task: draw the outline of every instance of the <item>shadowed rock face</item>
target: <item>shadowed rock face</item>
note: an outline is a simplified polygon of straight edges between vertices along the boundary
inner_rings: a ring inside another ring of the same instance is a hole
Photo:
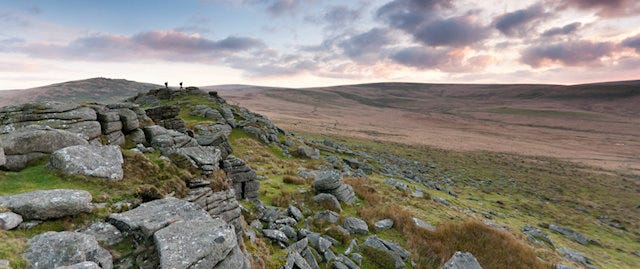
[[[56,190],[41,190],[9,196],[0,197],[0,205],[8,208],[12,211],[20,215],[27,220],[33,219],[42,220],[58,218],[66,216],[71,216],[92,211],[92,205],[90,204],[92,197],[89,192],[82,190],[76,190],[58,189]]]
[[[29,246],[22,257],[29,262],[30,268],[41,269],[55,268],[59,266],[68,266],[87,261],[94,262],[104,269],[113,269],[112,258],[108,251],[101,247],[93,236],[74,232],[47,232],[37,235],[29,240]]]

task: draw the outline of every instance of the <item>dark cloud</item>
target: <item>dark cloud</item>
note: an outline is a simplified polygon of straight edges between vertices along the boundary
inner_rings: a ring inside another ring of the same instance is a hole
[[[382,55],[382,49],[383,47],[392,43],[393,39],[388,29],[378,28],[374,28],[366,32],[352,36],[339,44],[338,46],[343,49],[344,53],[350,58],[363,63],[374,62],[385,56]]]
[[[56,45],[37,43],[33,43],[21,45],[18,50],[29,55],[39,57],[84,60],[103,60],[107,61],[120,60],[154,59],[158,58],[162,59],[182,61],[210,62],[215,61],[220,57],[224,57],[232,54],[264,49],[266,45],[261,41],[253,38],[232,36],[219,40],[213,40],[172,30],[170,31],[152,31],[140,33],[132,36],[103,34],[79,38],[66,45]]]
[[[609,42],[574,41],[547,45],[534,46],[523,51],[521,61],[524,63],[536,68],[550,64],[560,64],[566,66],[580,66],[591,65],[600,63],[601,58],[609,55],[613,52],[615,45]]]
[[[575,23],[568,24],[562,27],[557,27],[549,29],[542,33],[542,36],[548,37],[550,36],[563,35],[567,35],[571,34],[575,32],[580,28],[582,24],[579,22],[573,22]]]
[[[613,17],[634,15],[638,15],[638,12],[640,12],[640,1],[634,0],[566,0],[561,2],[560,7],[564,8],[571,7],[586,10],[596,10],[598,15],[604,17]],[[551,1],[551,3],[558,3],[555,1]]]
[[[434,18],[434,13],[438,13],[438,10],[452,7],[452,0],[395,0],[386,4],[377,10],[377,17],[381,19],[392,27],[404,30],[410,32],[414,31],[420,25]]]
[[[626,47],[634,48],[638,54],[639,52],[640,54],[640,34],[637,35],[633,37],[630,37],[622,41],[622,45]]]
[[[471,20],[467,17],[455,17],[446,19],[433,21],[417,29],[414,35],[415,39],[425,44],[432,46],[444,46],[461,47],[474,44],[488,37],[490,33],[486,27],[479,25]]]
[[[413,67],[420,69],[432,69],[436,68],[445,61],[446,55],[444,52],[418,46],[414,46],[416,47],[411,47],[402,49],[398,51],[391,55],[391,59],[396,62],[403,65]]]
[[[348,6],[344,6],[334,6],[329,8],[322,16],[322,21],[328,25],[331,28],[345,27],[360,18],[360,10],[356,9],[349,8]]]
[[[502,33],[508,36],[524,36],[530,31],[532,27],[532,23],[548,15],[544,10],[541,5],[532,5],[530,7],[512,12],[506,13],[495,18],[493,23],[496,28]]]
[[[301,5],[303,1],[299,0],[245,0],[244,3],[256,5],[260,5],[265,6],[268,12],[275,16],[279,16],[289,14],[293,14]]]

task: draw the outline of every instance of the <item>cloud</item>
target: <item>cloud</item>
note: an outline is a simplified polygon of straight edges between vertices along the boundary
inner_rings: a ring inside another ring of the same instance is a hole
[[[273,16],[290,15],[292,14],[300,8],[303,2],[302,0],[245,0],[241,2],[245,3],[243,4],[258,5],[265,6],[267,11]]]
[[[391,59],[400,64],[407,66],[414,67],[420,69],[433,69],[438,67],[438,65],[442,64],[445,59],[445,53],[441,51],[437,51],[433,49],[426,48],[419,46],[415,46],[413,47],[405,48],[398,51],[394,53],[391,57]]]
[[[611,55],[615,47],[613,43],[609,42],[594,42],[581,40],[576,41],[536,46],[529,48],[522,52],[521,59],[522,62],[535,68],[554,64],[558,64],[566,66],[583,66],[596,64],[600,63],[602,57]]]
[[[549,37],[549,36],[564,35],[568,35],[573,33],[577,31],[582,25],[580,22],[573,22],[575,23],[568,24],[562,27],[557,27],[549,29],[542,33],[542,36]]]
[[[487,38],[490,33],[486,27],[482,26],[470,19],[470,17],[465,16],[461,17],[454,17],[446,19],[433,21],[416,30],[414,34],[415,39],[427,45],[434,46],[444,46],[461,47],[471,45]]]
[[[54,58],[84,60],[102,60],[106,61],[121,60],[152,59],[157,58],[180,61],[213,62],[217,57],[259,49],[267,47],[262,41],[253,38],[232,36],[219,40],[213,40],[201,37],[195,33],[191,35],[173,30],[167,31],[152,31],[140,33],[132,36],[104,34],[95,35],[78,38],[67,44],[32,43],[24,44],[18,48],[19,51],[31,56],[45,58]]]
[[[367,63],[374,62],[384,57],[382,53],[383,47],[392,43],[394,39],[392,37],[389,30],[381,28],[374,28],[364,33],[354,35],[345,40],[338,45],[350,59],[363,63]]]
[[[637,35],[632,37],[626,38],[626,39],[622,41],[622,45],[626,47],[634,48],[637,53],[640,53],[640,34]]]
[[[502,33],[508,36],[524,36],[530,31],[533,26],[531,24],[549,15],[544,11],[541,5],[537,4],[529,7],[525,9],[518,10],[513,12],[506,13],[495,18],[493,23],[496,28]]]
[[[636,0],[564,0],[560,6],[562,8],[568,8],[570,7],[585,10],[597,10],[597,14],[602,17],[609,17],[632,16],[638,15],[638,12],[640,12],[640,2]]]
[[[452,0],[394,0],[384,5],[377,10],[376,15],[392,27],[404,30],[408,32],[412,32],[420,25],[432,19],[434,14],[439,10],[453,7],[452,6]]]
[[[333,29],[342,28],[346,27],[351,24],[355,21],[359,19],[361,15],[361,10],[359,9],[351,8],[345,5],[340,5],[336,6],[332,6],[326,9],[319,19],[312,19],[312,21],[320,22],[326,24],[328,28]]]

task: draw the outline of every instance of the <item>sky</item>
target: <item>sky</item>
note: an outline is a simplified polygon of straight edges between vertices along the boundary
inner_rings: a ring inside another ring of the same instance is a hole
[[[572,84],[606,81],[640,79],[640,0],[530,0],[508,1],[486,0],[381,0],[359,1],[307,0],[242,0],[120,1],[50,0],[46,1],[20,0],[0,0],[0,89],[19,89],[94,77],[119,78],[161,84],[166,81],[174,85],[181,81],[186,85],[246,84],[288,87],[307,87],[390,81],[436,83],[527,83]]]

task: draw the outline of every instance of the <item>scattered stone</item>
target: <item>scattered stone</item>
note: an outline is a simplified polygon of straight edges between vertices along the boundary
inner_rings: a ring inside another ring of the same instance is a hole
[[[318,224],[323,223],[329,223],[333,224],[338,222],[340,217],[339,213],[333,212],[335,211],[326,210],[316,214],[314,218],[314,223]]]
[[[591,260],[583,254],[577,251],[562,247],[564,248],[560,248],[556,251],[565,257],[565,258],[569,260],[586,266],[590,266],[591,264]]]
[[[424,192],[421,190],[416,190],[412,192],[411,195],[412,196],[416,198],[424,198]]]
[[[481,265],[480,265],[475,257],[471,253],[467,252],[463,252],[457,251],[440,269],[482,269]]]
[[[425,221],[415,217],[412,218],[414,225],[421,228],[432,232],[436,231],[436,227],[433,226]]]
[[[561,234],[576,242],[583,245],[591,244],[600,245],[596,241],[580,233],[573,231],[574,230],[562,226],[551,224],[547,227],[553,232]]]
[[[290,251],[288,254],[286,263],[285,264],[284,269],[292,269],[296,268],[301,269],[310,269],[312,268],[308,263],[298,252],[294,251]]]
[[[306,249],[302,254],[302,255],[312,269],[318,269],[320,268],[317,261],[316,256],[317,258],[317,254],[315,255],[312,253],[316,250],[313,250],[313,248],[306,248]]]
[[[343,227],[348,231],[353,234],[358,234],[365,235],[369,232],[367,223],[363,220],[358,218],[352,217],[346,217],[343,223]]]
[[[309,233],[307,236],[312,247],[316,249],[319,253],[324,254],[327,250],[328,252],[333,244],[333,243],[325,238],[316,233]]]
[[[374,227],[378,230],[380,231],[387,230],[392,228],[394,224],[394,221],[391,219],[384,219],[374,223]]]
[[[292,205],[290,205],[287,209],[290,216],[292,216],[297,222],[301,221],[304,217],[301,211],[296,207]]]
[[[0,230],[10,230],[15,228],[22,223],[23,220],[22,216],[12,212],[3,212],[1,213],[0,214]]]
[[[297,155],[304,158],[307,158],[316,160],[320,158],[320,153],[318,149],[312,148],[308,146],[304,145],[300,146],[296,149],[296,151]]]
[[[51,155],[49,164],[53,168],[59,169],[66,174],[76,174],[119,180],[123,179],[123,172],[122,165],[124,162],[122,154],[119,147],[115,146],[101,146],[79,145],[64,148],[56,151]]]
[[[358,269],[360,268],[358,264],[357,264],[353,261],[343,254],[339,254],[337,258],[337,260],[338,260],[348,267],[350,269]]]
[[[389,254],[396,262],[395,268],[404,268],[405,266],[404,261],[408,259],[410,253],[397,245],[379,238],[375,234],[366,238],[364,244],[365,246],[375,248],[383,251]]]
[[[348,269],[350,268],[343,263],[337,260],[334,260],[332,263],[332,269]],[[330,260],[329,258],[328,260]]]
[[[551,246],[555,246],[555,244],[548,234],[541,230],[532,226],[526,225],[520,230],[526,235],[527,235],[528,239],[534,242],[537,242],[541,244],[547,243]]]
[[[348,247],[345,251],[344,254],[348,255],[354,252],[359,251],[359,247],[357,243],[357,238],[356,240],[355,238],[351,240]]]
[[[21,223],[18,225],[17,229],[24,230],[30,229],[33,228],[42,223],[42,221],[34,220],[30,220],[32,221],[25,221]]]
[[[297,238],[297,234],[296,230],[292,227],[288,225],[283,225],[279,230],[283,232],[290,240],[296,240]]]
[[[8,208],[12,211],[20,215],[27,220],[35,219],[38,220],[44,220],[56,218],[60,218],[66,216],[73,216],[82,213],[87,213],[92,211],[91,201],[92,197],[89,192],[82,190],[77,190],[58,189],[54,190],[41,190],[25,193],[0,197],[0,205]]]
[[[262,230],[264,227],[264,225],[260,221],[256,219],[257,220],[253,220],[250,224],[250,228],[251,227],[258,230]]]
[[[351,256],[351,260],[355,261],[354,262],[360,266],[362,265],[363,256],[361,254],[357,253],[353,253],[349,256]]]
[[[303,253],[303,252],[308,246],[308,238],[304,238],[292,244],[288,247],[289,250],[293,250],[299,253]]]
[[[206,220],[196,220],[178,221],[158,231],[154,235],[154,240],[157,253],[158,252],[160,260],[159,268],[213,268],[228,257],[234,248],[237,248],[237,242],[234,228],[219,218],[210,219]]]
[[[343,182],[341,172],[334,170],[324,170],[319,172],[315,175],[314,186],[315,190],[320,193],[330,193],[334,195],[339,201],[344,202],[348,204],[352,204],[355,200],[355,194],[351,186]]]
[[[575,269],[572,267],[561,264],[556,264],[556,269]]]
[[[399,190],[403,191],[407,191],[409,190],[409,186],[406,184],[397,180],[392,178],[389,178],[385,180],[384,183],[390,186],[394,187]]]
[[[104,222],[97,222],[92,224],[84,230],[79,232],[90,235],[94,236],[98,242],[102,242],[103,244],[108,246],[112,246],[117,244],[123,240],[123,236],[119,230],[114,226],[108,223]]]
[[[325,209],[334,210],[338,212],[342,212],[342,209],[340,203],[337,198],[333,195],[328,193],[321,193],[313,197],[313,201],[318,204],[324,207]]]
[[[97,264],[95,262],[89,261],[85,261],[87,262],[83,262],[72,265],[66,266],[61,266],[54,268],[57,269],[101,269],[101,267]]]
[[[448,201],[446,199],[442,198],[433,198],[433,201],[437,202],[446,206],[449,206],[450,205]]]
[[[263,229],[262,231],[264,236],[274,241],[280,242],[286,244],[287,244],[289,240],[286,234],[283,232],[279,230],[271,229]]]
[[[44,269],[73,265],[81,262],[90,261],[94,262],[102,268],[107,269],[113,269],[112,258],[108,251],[101,247],[93,236],[75,232],[47,232],[35,236],[29,240],[29,246],[21,256],[29,262],[30,268],[40,269]]]

